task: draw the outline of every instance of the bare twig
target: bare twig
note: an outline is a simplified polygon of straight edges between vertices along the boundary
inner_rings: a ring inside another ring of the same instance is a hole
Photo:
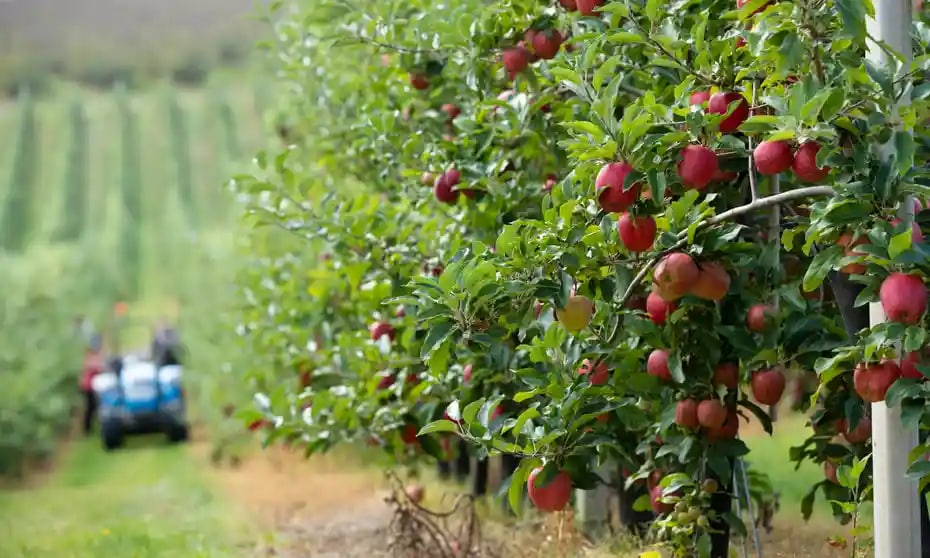
[[[750,185],[751,197],[751,201],[755,202],[758,198],[758,190],[754,165],[753,149],[754,149],[752,136],[748,136],[748,176]],[[751,99],[749,116],[752,117],[756,103],[757,90],[759,85],[758,82],[754,82]]]
[[[829,186],[813,186],[788,191],[760,198],[744,205],[733,208],[708,219],[697,226],[697,230],[703,230],[751,212],[768,208],[789,201],[805,197],[822,196],[827,196],[834,193],[834,189]],[[667,253],[679,249],[688,243],[688,236],[687,231],[681,231],[679,235],[679,240],[667,249],[654,255],[637,274],[627,288],[619,302],[621,306],[625,304],[635,290],[656,263]]]

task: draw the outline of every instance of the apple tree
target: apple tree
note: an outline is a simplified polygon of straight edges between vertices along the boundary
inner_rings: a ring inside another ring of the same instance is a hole
[[[571,490],[604,482],[597,465],[609,460],[623,464],[629,486],[645,481],[657,533],[682,555],[724,556],[729,528],[743,529],[730,505],[747,447],[739,438],[740,419],[751,417],[771,432],[773,412],[793,375],[815,373],[819,382],[807,399],[814,434],[789,457],[826,462],[822,489],[841,517],[849,517],[847,502],[868,493],[868,402],[900,403],[908,420],[922,422],[926,246],[912,199],[927,194],[924,152],[926,26],[914,24],[915,62],[906,68],[889,52],[887,67],[869,61],[865,22],[872,5],[854,0],[531,1],[427,3],[411,0],[397,3],[323,1],[278,14],[274,45],[292,114],[281,154],[260,157],[257,174],[237,180],[255,218],[279,230],[255,238],[255,277],[245,279],[245,335],[257,351],[251,374],[276,437],[300,440],[311,453],[347,440],[372,440],[399,458],[444,454],[437,435],[460,435],[485,454],[505,453],[522,460],[511,478],[510,502],[519,507],[525,486],[537,508],[550,511],[565,507]],[[891,321],[869,328],[865,304],[880,301]]]

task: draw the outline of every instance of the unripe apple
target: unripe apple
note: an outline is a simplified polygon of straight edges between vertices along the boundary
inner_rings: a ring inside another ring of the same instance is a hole
[[[702,145],[688,145],[681,151],[681,159],[677,166],[677,172],[685,188],[702,190],[713,180],[719,169],[717,156],[714,151]]]
[[[651,321],[657,325],[661,325],[665,324],[670,314],[674,312],[677,306],[674,302],[666,301],[655,292],[651,292],[646,299],[646,311],[649,316]]]
[[[633,216],[627,212],[624,212],[618,221],[617,227],[620,239],[627,249],[633,252],[645,252],[650,250],[654,243],[657,233],[657,229],[655,220],[651,215]]]
[[[918,324],[927,307],[928,291],[922,280],[918,276],[899,273],[891,273],[882,283],[879,290],[879,294],[882,307],[889,320],[910,325]]]
[[[589,323],[594,312],[594,305],[587,297],[575,295],[576,296],[570,296],[564,308],[555,310],[556,317],[566,330],[573,333],[583,330]]]
[[[792,169],[795,175],[800,181],[808,183],[815,183],[824,180],[831,170],[830,167],[818,168],[816,161],[817,154],[821,147],[819,143],[812,141],[807,141],[801,145],[795,153],[792,165]]]
[[[436,177],[431,173],[426,171],[421,174],[420,181],[422,185],[427,186],[433,186]]]
[[[790,146],[786,141],[763,141],[753,150],[754,165],[758,172],[763,175],[773,175],[778,174],[792,167],[793,161],[793,157]]]
[[[737,130],[742,123],[749,117],[749,105],[745,97],[741,94],[737,92],[719,92],[712,95],[708,102],[708,112],[712,114],[724,115],[728,113],[729,105],[737,101],[737,103],[732,113],[721,121],[719,125],[720,132],[725,133],[731,133]]]

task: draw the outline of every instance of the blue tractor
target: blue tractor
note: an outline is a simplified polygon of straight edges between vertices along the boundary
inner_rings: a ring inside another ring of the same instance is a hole
[[[93,388],[97,396],[101,435],[104,448],[109,451],[121,447],[127,435],[164,433],[171,443],[187,441],[188,428],[183,390],[181,382],[182,368],[180,364],[174,363],[158,365],[154,362],[131,355],[121,358],[112,358],[107,370],[93,378]]]

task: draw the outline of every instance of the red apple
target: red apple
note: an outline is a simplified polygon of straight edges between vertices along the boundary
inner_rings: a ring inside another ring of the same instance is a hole
[[[918,223],[915,221],[911,223],[911,235],[912,245],[915,244],[920,243],[924,240],[922,231]],[[895,217],[890,223],[893,227],[897,227],[903,221],[900,219]]]
[[[800,181],[808,183],[815,183],[824,180],[831,170],[830,167],[818,167],[816,161],[817,154],[821,147],[817,142],[811,141],[807,141],[800,146],[795,153],[792,168],[793,172]]]
[[[576,0],[558,0],[561,6],[568,11],[575,11],[579,8],[577,8]]]
[[[438,201],[451,204],[457,202],[459,191],[454,189],[459,183],[461,178],[459,170],[454,169],[449,169],[437,177],[434,184],[434,195]]]
[[[674,509],[674,505],[662,502],[661,499],[663,495],[663,490],[661,486],[655,485],[650,491],[650,495],[651,507],[656,514],[666,514],[671,513]]]
[[[463,382],[468,383],[472,380],[472,364],[467,364],[463,369]]]
[[[566,471],[559,471],[551,481],[545,485],[537,484],[537,477],[543,471],[543,467],[536,467],[529,475],[527,482],[528,496],[535,506],[542,511],[549,512],[560,511],[565,508],[570,498],[572,487],[571,479]]]
[[[751,385],[753,396],[758,402],[764,405],[776,405],[780,400],[784,392],[786,384],[786,380],[783,373],[778,368],[772,368],[753,372],[751,379]]]
[[[861,363],[856,366],[854,373],[854,389],[865,402],[872,403],[883,401],[888,390],[901,374],[900,368],[892,361],[885,361],[877,364],[867,365]]]
[[[737,92],[719,92],[712,95],[708,102],[708,112],[712,114],[724,115],[728,113],[729,105],[735,102],[737,103],[732,113],[721,121],[719,125],[720,132],[725,133],[731,133],[737,130],[742,123],[749,117],[749,104],[743,95]]]
[[[564,39],[559,30],[554,29],[543,31],[537,31],[532,37],[531,44],[535,53],[542,59],[551,59],[556,56]]]
[[[739,416],[734,408],[729,408],[727,411],[727,417],[723,425],[719,429],[706,429],[706,436],[709,441],[716,441],[726,439],[733,439],[738,435],[739,427]]]
[[[650,354],[647,360],[647,373],[663,381],[672,382],[673,378],[670,372],[668,363],[670,351],[662,349],[655,349]]]
[[[517,75],[527,68],[531,61],[532,55],[524,46],[516,46],[504,50],[502,57],[503,65],[507,73],[509,79],[513,80]]]
[[[395,336],[395,330],[391,325],[385,322],[376,322],[370,326],[370,338],[374,341],[378,341],[383,336],[387,335],[390,341],[393,341]]]
[[[609,380],[610,374],[606,364],[599,361],[596,365],[586,358],[578,370],[578,375],[586,375],[592,385],[603,385]]]
[[[710,91],[698,91],[691,94],[689,98],[689,105],[702,105],[708,102],[711,96]]]
[[[926,309],[928,298],[928,291],[922,280],[918,276],[899,273],[891,273],[882,283],[879,290],[879,294],[882,307],[889,320],[910,325],[918,324]]]
[[[723,266],[718,263],[709,261],[698,264],[699,270],[698,278],[692,287],[690,293],[694,296],[707,300],[716,301],[722,300],[729,290],[731,280],[729,275]]]
[[[917,379],[923,381],[927,379],[917,368],[918,365],[924,366],[927,365],[924,351],[916,351],[905,354],[900,363],[901,375],[904,378]]]
[[[657,325],[661,325],[665,324],[670,314],[676,310],[677,306],[674,302],[666,301],[655,292],[651,292],[646,299],[646,311],[652,322]]]
[[[847,232],[838,237],[837,244],[844,247],[844,256],[860,256],[867,255],[863,252],[853,250],[853,247],[869,243],[867,236],[862,235],[853,240],[853,232]],[[857,263],[851,263],[841,267],[839,271],[846,274],[864,274],[867,268],[865,264]]]
[[[576,0],[576,3],[579,13],[586,16],[595,16],[599,15],[599,11],[596,8],[600,6],[604,3],[604,0]]]
[[[775,175],[791,168],[793,163],[793,157],[790,146],[786,141],[763,141],[754,149],[753,154],[755,167],[760,174],[765,175]]]
[[[722,385],[728,389],[733,390],[737,388],[739,383],[739,367],[736,363],[728,362],[723,362],[718,364],[715,369],[712,381],[715,387]]]
[[[641,186],[638,182],[631,184],[628,190],[624,190],[624,183],[627,176],[633,169],[629,164],[622,162],[608,163],[600,169],[595,181],[595,186],[598,193],[598,201],[601,208],[608,212],[621,213],[625,211],[639,198]]]
[[[719,169],[717,156],[714,151],[702,145],[688,145],[681,151],[681,158],[677,167],[677,172],[685,188],[702,190],[713,180]]]
[[[461,112],[460,108],[456,105],[451,103],[443,104],[441,108],[442,112],[446,113],[449,122],[453,121]]]
[[[746,323],[748,328],[755,333],[763,333],[767,331],[771,320],[775,317],[775,309],[766,304],[755,304],[748,310]]]
[[[701,426],[710,429],[718,429],[722,427],[726,421],[728,415],[726,407],[717,399],[709,399],[700,402],[697,409],[697,417]]]
[[[824,475],[826,479],[835,484],[839,484],[837,477],[837,465],[828,460],[823,462]]]
[[[676,424],[683,428],[690,429],[696,429],[700,424],[698,416],[698,402],[692,398],[679,401],[676,405],[675,414],[675,420]]]
[[[428,79],[425,75],[418,73],[410,73],[409,76],[409,81],[411,85],[414,89],[420,90],[424,90],[429,87],[429,83]]]
[[[842,434],[845,439],[851,444],[860,444],[865,442],[871,437],[872,429],[871,419],[868,417],[861,417],[855,429],[849,430],[846,424],[843,425]]]
[[[417,437],[418,429],[415,424],[406,424],[403,428],[401,434],[402,441],[407,445],[411,445],[417,443]]]
[[[666,301],[673,301],[679,299],[690,291],[698,279],[699,271],[693,260],[688,254],[681,252],[674,252],[664,256],[655,268],[653,273],[654,287],[655,292]]]
[[[558,178],[553,174],[548,174],[543,186],[543,191],[547,192],[551,191],[553,187],[557,184]]]
[[[657,234],[657,229],[655,220],[652,215],[633,216],[627,212],[624,212],[618,221],[617,227],[620,238],[625,247],[632,252],[645,252],[651,250]]]

